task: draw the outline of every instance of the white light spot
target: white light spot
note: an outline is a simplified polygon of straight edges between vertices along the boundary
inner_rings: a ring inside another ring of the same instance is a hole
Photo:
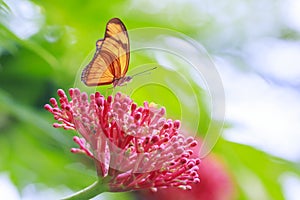
[[[29,1],[25,0],[6,0],[5,2],[8,6],[9,8],[10,9],[0,13],[1,15],[0,22],[3,24],[21,39],[26,39],[37,33],[40,29],[44,20],[43,15],[42,15],[39,7]]]
[[[288,200],[298,200],[300,196],[300,178],[295,174],[289,173],[285,173],[281,178],[282,186],[283,184],[283,190],[285,195],[285,199]]]
[[[237,142],[254,146],[269,153],[289,160],[296,161],[300,159],[300,148],[299,144],[300,138],[299,129],[300,131],[300,125],[299,121],[300,117],[300,94],[293,90],[288,88],[271,85],[258,76],[249,72],[245,73],[234,69],[229,64],[224,61],[221,64],[219,59],[219,68],[221,76],[223,80],[227,102],[226,107],[226,116],[227,120],[233,127],[225,130],[224,138]]]
[[[247,54],[247,58],[246,58],[253,67],[256,70],[268,77],[271,77],[282,81],[286,81],[295,84],[300,84],[300,66],[299,62],[300,50],[300,42],[278,40],[276,39],[263,39],[247,45],[246,50]]]
[[[18,200],[20,200],[20,198],[17,189],[10,180],[7,174],[3,173],[1,174],[0,175],[0,199]]]

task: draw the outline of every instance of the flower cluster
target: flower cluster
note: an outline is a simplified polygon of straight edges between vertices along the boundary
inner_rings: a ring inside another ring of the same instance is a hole
[[[156,199],[171,200],[175,199],[178,200],[196,200],[200,199],[217,200],[232,200],[237,199],[236,186],[232,175],[225,164],[221,158],[211,152],[208,156],[203,159],[200,166],[198,171],[201,182],[198,184],[192,184],[192,188],[190,191],[186,191],[176,188],[158,189],[157,193],[147,190],[142,190],[136,193],[137,199],[150,200],[158,200]],[[195,154],[200,150],[198,145],[196,147],[192,148]],[[198,138],[198,144],[202,141]],[[193,153],[192,157],[195,157]]]
[[[146,101],[143,106],[138,106],[128,97],[118,92],[114,97],[110,96],[106,98],[97,92],[89,96],[78,89],[70,89],[69,92],[71,99],[70,101],[63,90],[58,90],[59,105],[54,97],[50,99],[50,104],[45,104],[45,109],[52,113],[58,122],[52,125],[56,128],[60,128],[75,130],[83,137],[74,136],[74,141],[80,146],[71,150],[74,153],[83,153],[92,158],[96,161],[97,172],[99,177],[108,178],[107,186],[109,191],[125,191],[149,188],[155,190],[158,188],[175,187],[187,190],[191,189],[190,185],[199,182],[198,167],[200,160],[192,156],[193,152],[191,148],[197,146],[197,141],[190,137],[187,138],[179,133],[180,121],[174,121],[164,118],[165,112],[165,108],[159,108],[154,104],[148,104]]]

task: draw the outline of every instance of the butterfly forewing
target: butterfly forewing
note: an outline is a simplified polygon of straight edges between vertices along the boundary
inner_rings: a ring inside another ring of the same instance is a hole
[[[104,39],[101,39],[97,41],[96,44],[96,50],[102,49],[101,48],[101,47],[103,43]]]
[[[125,27],[123,23],[117,18],[113,18],[107,23],[105,35],[104,39],[98,40],[96,43],[96,52],[92,60],[85,68],[82,73],[81,80],[88,86],[93,86],[110,84],[119,79],[124,77],[128,69],[130,53],[129,41],[127,32]]]

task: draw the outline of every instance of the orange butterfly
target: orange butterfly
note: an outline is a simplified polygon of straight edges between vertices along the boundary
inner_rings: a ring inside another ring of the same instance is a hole
[[[106,85],[113,84],[113,87],[119,86],[133,79],[129,76],[125,76],[128,70],[129,61],[130,55],[130,51],[129,40],[126,28],[120,19],[116,18],[112,18],[107,24],[104,38],[97,41],[96,44],[96,51],[92,60],[85,68],[82,73],[81,79],[85,85],[89,86],[93,86]]]

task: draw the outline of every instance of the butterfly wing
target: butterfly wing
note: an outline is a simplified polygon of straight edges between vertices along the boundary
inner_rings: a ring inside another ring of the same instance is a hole
[[[125,76],[128,69],[130,54],[129,40],[127,32],[125,27],[121,20],[117,18],[113,18],[107,23],[105,35],[104,39],[98,40],[96,44],[96,51],[92,60],[85,68],[82,73],[81,80],[88,86],[94,86],[110,84],[119,79]]]

